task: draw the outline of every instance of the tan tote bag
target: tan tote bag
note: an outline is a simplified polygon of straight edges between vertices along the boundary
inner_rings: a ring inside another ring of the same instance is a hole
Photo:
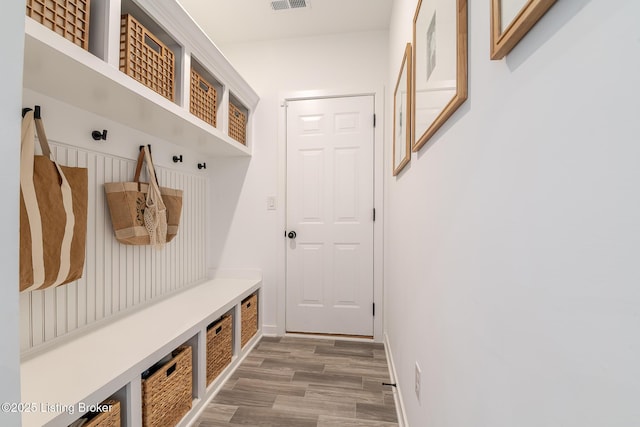
[[[116,239],[121,243],[129,245],[153,245],[160,248],[165,243],[171,241],[177,234],[181,215],[183,191],[159,186],[150,152],[147,146],[143,146],[140,152],[133,182],[127,182],[105,183],[105,192]],[[140,182],[140,177],[143,164],[146,162],[148,183]]]
[[[65,284],[78,279],[82,276],[85,258],[88,187],[88,176],[86,168],[60,166],[57,162],[51,160],[51,153],[41,118],[34,118],[34,111],[27,111],[22,122],[20,186],[20,291],[29,291]],[[35,155],[35,138],[36,128],[43,155]]]

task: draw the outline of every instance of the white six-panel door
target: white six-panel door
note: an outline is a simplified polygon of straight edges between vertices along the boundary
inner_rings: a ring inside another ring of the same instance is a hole
[[[373,227],[374,187],[374,96],[359,96],[288,101],[287,112],[287,229],[286,272],[287,305],[286,310],[286,327],[288,332],[303,332],[373,336]]]

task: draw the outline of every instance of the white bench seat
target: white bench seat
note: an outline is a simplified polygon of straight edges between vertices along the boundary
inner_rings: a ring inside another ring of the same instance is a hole
[[[236,306],[234,359],[239,356],[239,306],[242,299],[257,291],[261,284],[261,279],[214,279],[179,292],[107,323],[100,327],[61,342],[38,354],[33,354],[21,362],[22,403],[27,405],[22,416],[23,427],[66,426],[84,414],[78,412],[79,402],[87,405],[99,403],[113,394],[129,388],[129,399],[127,420],[135,426],[141,409],[132,407],[140,403],[139,383],[141,373],[180,345],[188,341],[204,343],[206,339],[206,326]],[[200,361],[194,368],[194,379],[203,378],[205,373],[196,372],[206,365]],[[199,383],[193,394],[199,396],[205,390],[205,386]],[[198,351],[201,359],[206,351],[202,348]]]

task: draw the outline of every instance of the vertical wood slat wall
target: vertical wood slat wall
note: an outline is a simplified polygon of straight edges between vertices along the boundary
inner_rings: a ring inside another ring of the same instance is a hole
[[[83,277],[75,282],[54,288],[20,293],[20,311],[21,353],[30,350],[71,332],[150,301],[157,297],[202,281],[207,278],[206,255],[206,229],[205,214],[207,191],[207,180],[205,176],[156,167],[161,185],[184,190],[182,214],[178,236],[162,249],[155,249],[149,246],[129,246],[120,244],[114,237],[103,187],[104,182],[128,181],[132,179],[136,161],[52,143],[52,149],[57,159],[62,165],[88,167],[89,188],[86,259]]]

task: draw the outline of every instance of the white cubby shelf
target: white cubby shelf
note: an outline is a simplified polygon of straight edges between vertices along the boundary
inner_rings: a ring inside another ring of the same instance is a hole
[[[30,18],[25,16],[24,87],[178,145],[188,147],[210,157],[251,156],[251,115],[259,100],[258,95],[248,84],[182,7],[175,0],[93,0],[91,7],[90,50],[86,51]],[[156,34],[161,40],[170,39],[176,57],[175,103],[167,99],[120,71],[119,66],[120,32],[120,15],[135,10],[136,18],[161,34]],[[219,117],[225,117],[231,92],[249,111],[247,127],[248,145],[241,144],[228,136],[228,120],[222,120],[214,127],[191,114],[189,107],[190,71],[192,58],[213,78],[222,90],[218,98]]]

